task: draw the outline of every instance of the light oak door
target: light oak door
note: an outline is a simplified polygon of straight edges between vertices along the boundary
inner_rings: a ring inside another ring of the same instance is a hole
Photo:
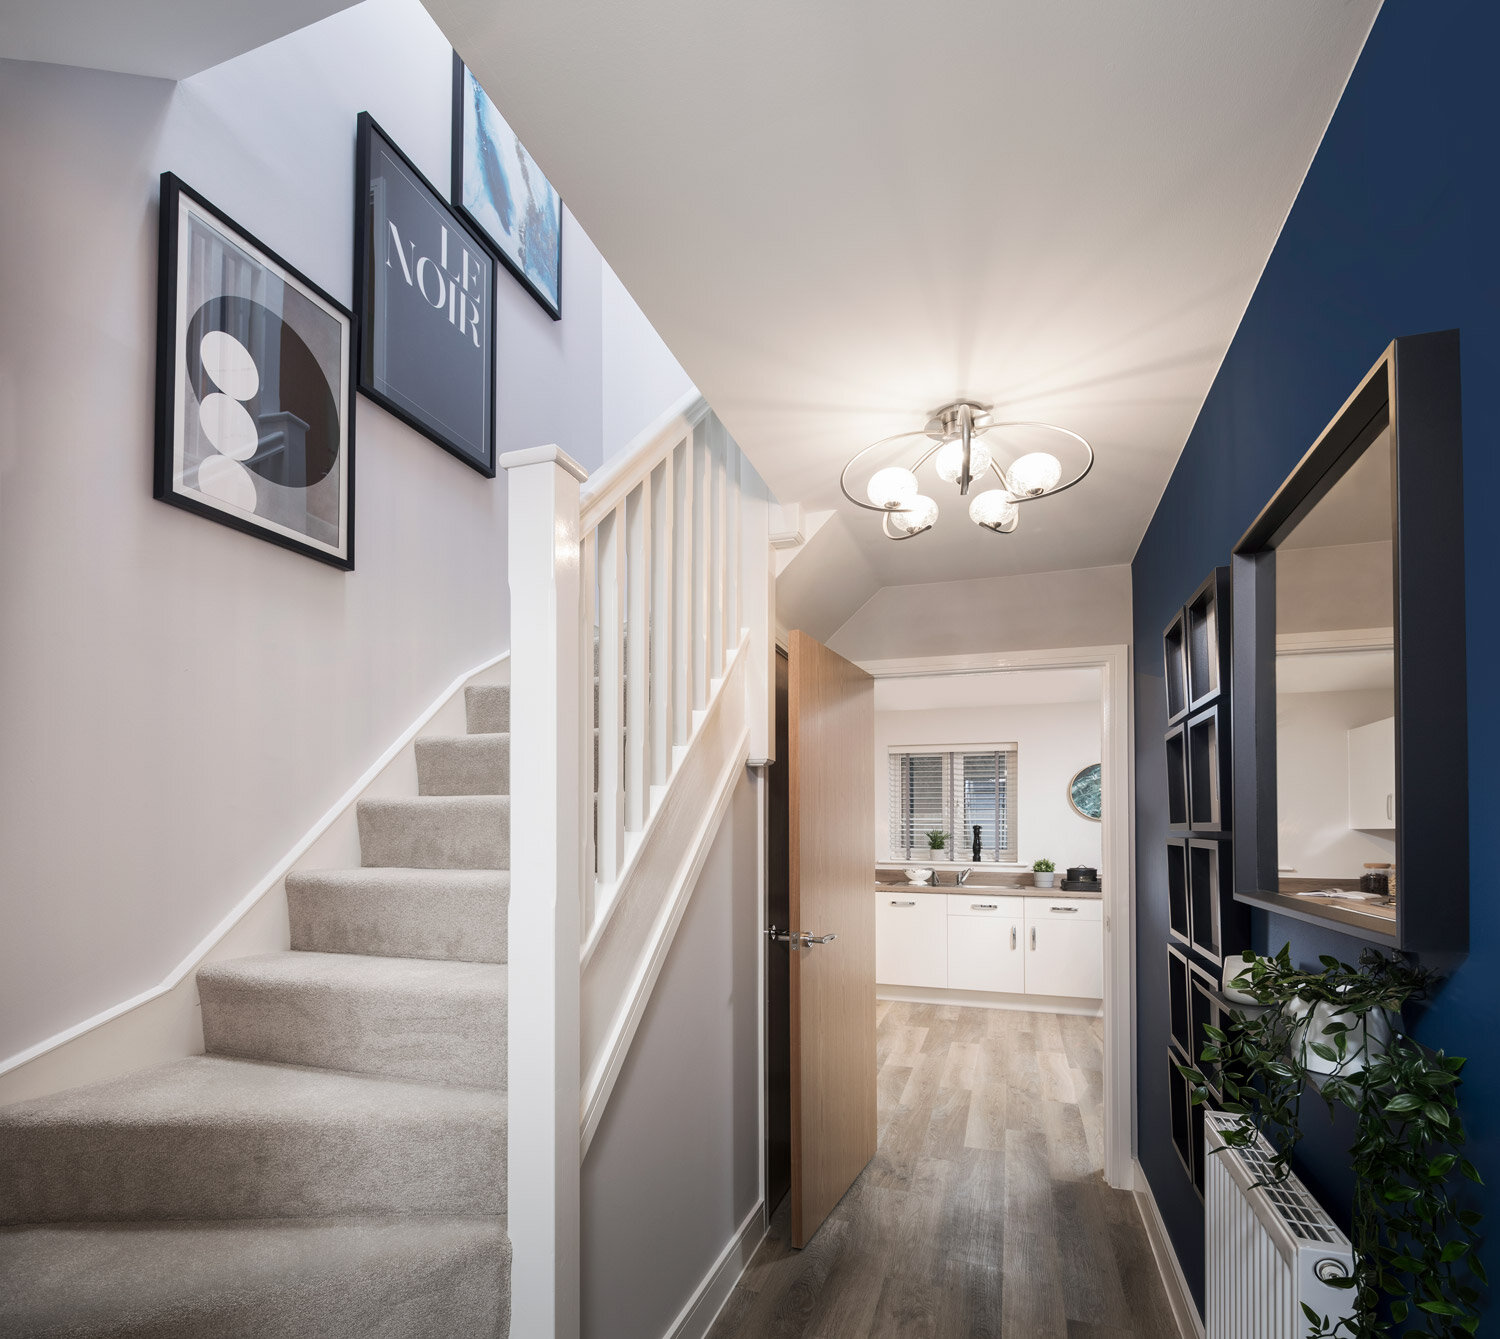
[[[791,1073],[791,1238],[797,1248],[807,1243],[874,1154],[877,1142],[875,980],[873,679],[807,635],[795,631],[789,637],[789,918]]]

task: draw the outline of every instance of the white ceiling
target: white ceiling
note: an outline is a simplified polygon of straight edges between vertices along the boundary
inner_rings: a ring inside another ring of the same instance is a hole
[[[0,57],[69,65],[180,80],[349,7],[355,0],[263,0],[234,4],[215,0],[0,0]]]
[[[1101,701],[1102,686],[1099,670],[1087,667],[1057,670],[1032,670],[877,678],[874,687],[875,710],[879,712],[942,709],[966,709]]]
[[[1370,690],[1392,691],[1394,687],[1394,652],[1390,647],[1382,649],[1366,649],[1283,655],[1277,655],[1275,670],[1277,695]]]
[[[995,403],[1007,417],[1054,420],[1091,438],[1100,456],[1094,475],[1075,491],[1028,508],[1014,537],[977,531],[948,487],[938,527],[908,544],[878,538],[878,516],[856,512],[849,521],[883,584],[1114,564],[1132,558],[1378,9],[1378,0],[1258,0],[1250,5],[1161,0],[1075,5],[1022,0],[938,0],[934,3],[675,0],[525,6],[480,0],[426,2],[645,312],[783,501],[844,508],[835,484],[843,460],[872,439],[921,426],[925,412],[960,395]]]

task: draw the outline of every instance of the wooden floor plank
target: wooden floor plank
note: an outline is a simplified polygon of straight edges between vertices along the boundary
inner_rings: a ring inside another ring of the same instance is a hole
[[[889,1002],[878,1021],[880,1144],[875,1158],[803,1251],[790,1248],[785,1204],[710,1332],[710,1339],[1166,1339],[1177,1332],[1133,1197],[1105,1185],[1102,1175],[1102,1027],[1101,1019]]]

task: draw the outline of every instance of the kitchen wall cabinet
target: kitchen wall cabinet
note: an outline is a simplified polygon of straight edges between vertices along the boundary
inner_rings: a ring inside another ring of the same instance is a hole
[[[1064,897],[1007,896],[983,889],[948,892],[882,889],[877,892],[877,981],[885,985],[946,988],[956,990],[1098,999],[1102,997],[1102,901]]]
[[[1354,829],[1391,829],[1395,828],[1395,718],[1390,717],[1348,730],[1348,760],[1349,828]]]

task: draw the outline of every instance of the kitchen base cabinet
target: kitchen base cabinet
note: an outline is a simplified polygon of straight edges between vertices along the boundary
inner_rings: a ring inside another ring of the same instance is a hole
[[[947,985],[948,947],[946,898],[931,892],[881,893],[878,897],[876,915],[876,981],[882,983],[940,987]]]
[[[1028,918],[1025,976],[1027,993],[1088,998],[1102,997],[1102,921],[1098,919],[1068,920],[1056,915],[1039,914]]]
[[[1023,948],[1023,921],[1017,918],[984,919],[976,916],[950,915],[947,920],[947,988],[1025,994],[1025,956]]]
[[[956,991],[1098,1000],[1103,994],[1102,901],[1053,896],[1019,896],[988,889],[943,892],[895,888],[877,891],[876,981],[881,985],[947,989]]]

